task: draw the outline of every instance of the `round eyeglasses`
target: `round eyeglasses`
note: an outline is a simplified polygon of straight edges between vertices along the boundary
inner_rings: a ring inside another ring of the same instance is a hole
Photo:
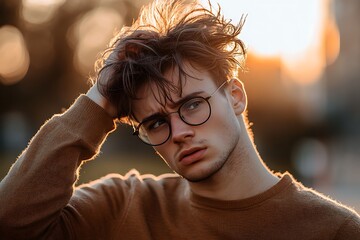
[[[158,146],[165,143],[169,139],[171,135],[171,128],[170,123],[167,116],[174,113],[178,113],[179,116],[182,121],[191,126],[197,126],[203,124],[210,118],[211,114],[211,106],[208,100],[225,85],[229,81],[225,81],[208,97],[203,97],[199,96],[193,97],[187,100],[180,105],[177,111],[168,113],[164,115],[162,114],[156,114],[151,116],[143,121],[136,127],[134,127],[134,131],[133,135],[137,136],[145,143],[152,146]]]

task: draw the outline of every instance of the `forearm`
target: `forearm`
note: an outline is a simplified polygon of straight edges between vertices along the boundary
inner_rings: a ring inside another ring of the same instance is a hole
[[[69,201],[73,192],[73,185],[77,178],[77,170],[82,161],[92,158],[96,153],[109,132],[115,128],[113,121],[102,109],[83,96],[67,111],[61,115],[56,115],[45,124],[34,137],[27,148],[21,155],[0,184],[0,236],[26,236],[30,238],[44,232],[51,224],[55,224],[60,216],[61,211]]]

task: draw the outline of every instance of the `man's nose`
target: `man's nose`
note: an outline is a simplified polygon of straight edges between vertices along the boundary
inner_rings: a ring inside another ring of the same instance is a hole
[[[171,114],[170,118],[171,134],[171,141],[175,142],[173,143],[178,143],[183,142],[193,137],[195,133],[194,131],[194,127],[190,125],[189,125],[182,120],[178,114]]]

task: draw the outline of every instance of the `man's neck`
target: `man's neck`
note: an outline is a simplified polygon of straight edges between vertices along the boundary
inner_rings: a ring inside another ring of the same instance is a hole
[[[190,183],[191,190],[196,194],[206,197],[223,200],[238,200],[243,199],[257,195],[267,190],[276,184],[279,180],[264,164],[247,134],[243,139],[239,141],[238,146],[235,147],[228,160],[221,170],[220,170],[210,178],[202,182]]]

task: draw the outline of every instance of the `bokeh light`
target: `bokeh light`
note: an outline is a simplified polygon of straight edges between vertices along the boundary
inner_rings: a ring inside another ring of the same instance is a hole
[[[64,4],[65,0],[23,0],[22,3],[23,6],[21,10],[21,14],[24,20],[29,23],[34,24],[41,24],[46,23],[52,19],[52,18],[55,14],[58,8],[63,4]]]
[[[84,14],[72,27],[68,35],[68,40],[71,46],[75,49],[74,58],[74,64],[79,72],[87,76],[92,68],[93,70],[94,63],[102,50],[104,50],[112,36],[114,36],[116,29],[118,29],[122,26],[123,22],[121,15],[116,11],[108,7],[98,7]]]
[[[28,70],[30,61],[29,58],[29,54],[22,34],[16,27],[8,25],[0,27],[0,80],[2,84],[9,85],[14,84],[21,80],[24,77]]]

